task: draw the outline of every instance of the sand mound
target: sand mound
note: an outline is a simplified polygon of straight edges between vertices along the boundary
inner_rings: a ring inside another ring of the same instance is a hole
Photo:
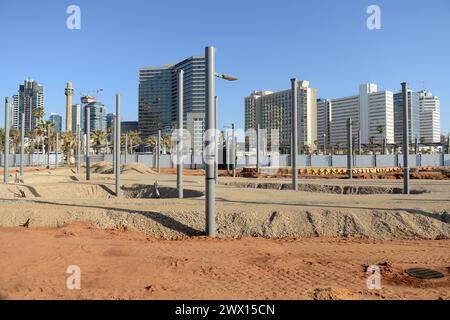
[[[121,173],[124,174],[131,174],[135,173],[146,174],[146,173],[155,174],[155,171],[154,171],[149,168],[144,164],[140,163],[129,163],[127,164],[122,164],[121,167]],[[114,171],[112,163],[108,162],[99,162],[91,165],[91,169],[93,173],[102,174],[112,174]]]
[[[104,174],[109,174],[113,173],[113,167],[112,163],[108,162],[99,162],[91,165],[91,169],[93,173]]]
[[[149,168],[144,164],[140,163],[129,163],[121,166],[121,171],[123,174],[132,173],[136,173],[147,174],[145,173],[155,174],[156,172]]]
[[[129,198],[155,198],[155,187],[152,185],[148,185],[137,184],[130,186],[123,186],[122,189],[124,191],[124,195]],[[164,199],[167,198],[178,198],[178,191],[176,188],[166,187],[159,187],[158,190],[160,194],[160,198]],[[194,190],[187,189],[185,188],[183,192],[184,198],[190,198],[199,197],[203,196],[203,192]]]
[[[398,187],[363,186],[340,185],[310,184],[303,183],[298,186],[299,191],[315,193],[340,194],[347,195],[358,195],[381,194],[402,194],[403,189]],[[245,182],[225,182],[224,185],[242,188],[271,189],[278,190],[292,190],[292,183],[267,183]],[[412,194],[419,194],[426,193],[426,190],[414,189],[409,192]]]

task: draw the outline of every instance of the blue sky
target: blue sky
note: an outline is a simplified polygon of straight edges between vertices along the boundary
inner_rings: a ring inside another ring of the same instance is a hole
[[[101,99],[112,112],[114,105],[114,93],[122,93],[123,120],[137,120],[138,72],[139,67],[156,66],[176,62],[192,55],[203,55],[205,45],[217,46],[217,71],[238,76],[240,80],[236,82],[217,81],[217,93],[219,97],[219,121],[221,126],[233,121],[242,127],[244,119],[244,97],[254,90],[278,90],[290,88],[290,77],[309,80],[312,87],[319,88],[319,97],[332,98],[356,94],[360,83],[373,81],[383,90],[399,91],[401,82],[407,81],[413,89],[420,90],[424,87],[440,97],[442,108],[442,132],[450,132],[450,0],[411,1],[403,0],[318,0],[312,1],[296,0],[260,1],[252,0],[130,0],[126,1],[82,0],[0,1],[0,25],[2,45],[0,52],[0,94],[3,106],[5,96],[11,96],[17,92],[19,84],[29,77],[45,85],[47,115],[54,111],[64,115],[65,98],[64,93],[65,82],[73,80],[77,100],[80,92],[102,88]],[[367,7],[372,4],[381,6],[382,30],[370,30],[366,29]],[[67,30],[66,25],[66,9],[71,3],[81,7],[81,30]],[[0,116],[3,125],[3,110]]]

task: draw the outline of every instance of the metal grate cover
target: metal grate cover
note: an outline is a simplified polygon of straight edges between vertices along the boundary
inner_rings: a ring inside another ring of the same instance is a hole
[[[405,270],[407,274],[416,278],[423,279],[438,279],[443,278],[445,277],[443,273],[434,270],[422,268],[412,268],[412,269]]]

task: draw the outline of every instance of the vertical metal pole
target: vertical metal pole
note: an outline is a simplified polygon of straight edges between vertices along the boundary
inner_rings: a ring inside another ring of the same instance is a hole
[[[208,145],[206,149],[206,173],[205,177],[206,191],[206,201],[205,205],[206,217],[206,234],[211,237],[216,237],[215,214],[215,171],[214,171],[217,147],[216,143],[214,126],[215,122],[215,47],[208,47],[205,49],[206,63],[206,129],[208,136],[208,142],[213,144],[213,146]]]
[[[326,134],[323,134],[323,154],[326,155]]]
[[[21,116],[21,139],[20,158],[20,176],[23,177],[24,175],[24,154],[25,128],[25,113],[22,113]]]
[[[297,81],[294,77],[291,81],[291,103],[292,101],[291,116],[292,120],[291,125],[291,131],[292,136],[291,141],[291,155],[292,177],[292,189],[297,192],[298,189],[298,173],[297,166],[298,140],[298,136],[297,132],[298,128],[297,124],[298,122],[297,107]]]
[[[216,153],[214,170],[215,180],[215,184],[218,184],[218,138],[217,135],[215,140],[216,142]],[[217,125],[218,121],[217,120],[218,116],[217,112],[218,108],[218,98],[219,97],[215,96],[214,107],[215,105],[215,114],[214,125],[215,135],[217,132]]]
[[[58,169],[58,160],[59,144],[59,135],[58,131],[55,130],[55,169]]]
[[[158,134],[157,147],[157,159],[156,157],[157,163],[157,173],[160,174],[160,162],[161,144],[161,130],[158,130]]]
[[[47,150],[47,168],[50,169],[50,160],[51,142],[51,128],[49,123],[47,126]]]
[[[234,123],[230,126],[232,126],[232,145],[231,149],[232,153],[231,152],[232,157],[233,173],[233,177],[236,177],[236,173],[237,157],[236,146],[235,131],[235,127]]]
[[[115,142],[116,140],[115,159],[116,163],[115,182],[115,186],[116,196],[119,197],[121,193],[120,184],[121,161],[120,156],[121,143],[120,138],[120,133],[121,129],[120,124],[120,98],[121,98],[120,94],[116,94],[116,117],[115,119],[116,123]]]
[[[184,112],[183,108],[184,98],[184,70],[179,70],[177,74],[178,84],[178,107],[177,120],[178,134],[177,138],[178,142],[177,149],[177,182],[178,198],[181,199],[183,198],[183,172],[184,168],[183,153],[183,134],[182,134],[184,126]]]
[[[115,176],[115,174],[117,169],[116,166],[116,151],[117,147],[116,140],[116,117],[114,114],[113,121],[113,130],[112,134],[113,146],[113,150],[112,154],[113,158],[113,172]]]
[[[347,168],[348,178],[351,179],[353,178],[353,148],[352,129],[352,120],[350,117],[347,121]]]
[[[230,165],[230,152],[229,133],[227,129],[226,136],[226,154],[227,170],[227,175],[229,175]]]
[[[128,136],[129,135],[125,134],[125,145],[124,160],[125,165],[127,162],[128,146]]]
[[[85,118],[86,122],[85,126],[86,146],[85,156],[86,160],[86,180],[90,180],[90,108],[86,107],[85,110]]]
[[[402,86],[402,92],[404,104],[403,117],[403,146],[404,168],[404,187],[403,194],[410,194],[409,175],[409,116],[408,93],[408,84],[405,82],[401,84]]]
[[[80,174],[81,170],[81,133],[80,124],[77,124],[76,128],[77,132],[77,174]]]
[[[362,153],[362,149],[361,134],[361,129],[359,129],[358,132],[358,146],[359,152],[358,152],[360,156]]]
[[[256,145],[257,143],[256,160],[256,165],[257,173],[261,172],[260,171],[260,125],[258,122],[257,128]]]
[[[414,151],[417,156],[418,153],[418,139],[416,135],[415,140],[415,144]]]
[[[5,100],[5,124],[4,129],[5,127],[4,138],[4,183],[9,183],[9,142],[10,126],[11,104],[10,99],[8,96]]]

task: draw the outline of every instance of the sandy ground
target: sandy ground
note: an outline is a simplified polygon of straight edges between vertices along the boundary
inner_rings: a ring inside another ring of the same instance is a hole
[[[408,196],[397,194],[338,194],[334,191],[380,188],[387,192],[401,187],[401,181],[300,180],[304,191],[276,190],[267,187],[289,184],[289,179],[251,179],[222,177],[217,188],[217,226],[219,239],[202,239],[204,227],[204,178],[200,176],[185,176],[185,199],[176,199],[175,176],[166,174],[157,175],[149,171],[128,170],[122,177],[124,196],[118,199],[114,196],[114,180],[111,174],[93,174],[90,182],[66,169],[29,172],[18,184],[0,185],[0,298],[19,299],[49,298],[124,299],[217,299],[221,298],[266,299],[404,299],[449,299],[450,285],[450,181],[412,181],[412,189],[418,193]],[[442,280],[415,280],[404,274],[404,268],[427,267],[442,271],[447,276]],[[365,265],[382,264],[382,291],[371,291],[366,288]],[[82,290],[74,292],[66,289],[66,268],[70,265],[80,265],[82,272]],[[156,180],[161,186],[164,199],[145,199],[152,190],[147,190]],[[18,227],[26,222],[30,228]]]
[[[0,293],[3,299],[214,299],[444,299],[450,299],[449,260],[450,241],[377,241],[357,239],[337,239],[321,238],[273,240],[257,238],[221,239],[192,238],[181,241],[157,240],[132,231],[106,230],[93,229],[81,222],[58,229],[31,229],[3,228],[0,233],[1,253]],[[434,268],[448,275],[444,280],[418,280],[410,278],[404,273],[404,269],[417,266]],[[382,267],[381,290],[367,290],[365,266],[378,264]],[[69,265],[78,265],[81,270],[81,290],[70,291],[66,287],[66,270]]]

